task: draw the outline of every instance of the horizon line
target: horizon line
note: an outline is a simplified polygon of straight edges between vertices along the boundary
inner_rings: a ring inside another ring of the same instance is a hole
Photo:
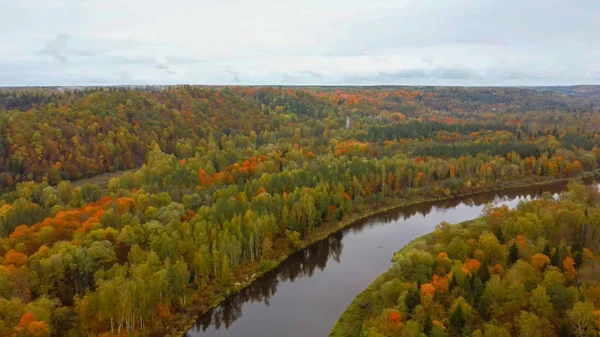
[[[490,85],[453,85],[445,84],[441,85],[429,84],[201,84],[179,83],[177,84],[94,84],[42,85],[0,85],[0,89],[27,88],[96,88],[123,87],[179,87],[183,86],[202,87],[296,87],[300,88],[305,87],[441,87],[474,88],[532,88],[555,87],[600,87],[600,84],[549,84],[545,85],[535,84],[524,84],[502,85],[488,84]]]

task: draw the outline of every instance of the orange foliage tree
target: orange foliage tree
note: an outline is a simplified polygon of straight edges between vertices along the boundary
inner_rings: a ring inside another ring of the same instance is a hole
[[[565,275],[572,281],[576,279],[577,277],[577,272],[575,268],[575,262],[571,257],[567,257],[563,262],[563,270]]]
[[[27,263],[28,258],[25,254],[11,250],[5,254],[4,265],[9,266],[7,265],[12,265],[18,267],[23,265]]]
[[[537,268],[541,270],[546,266],[550,264],[550,258],[547,256],[543,254],[538,253],[538,254],[533,255],[531,259],[531,264]]]

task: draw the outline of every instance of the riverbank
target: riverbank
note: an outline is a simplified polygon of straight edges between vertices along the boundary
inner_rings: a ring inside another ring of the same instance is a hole
[[[378,209],[369,209],[361,214],[353,214],[344,218],[342,222],[327,222],[309,233],[296,250],[280,244],[276,245],[275,254],[270,257],[274,261],[246,265],[236,270],[234,282],[239,282],[236,286],[228,288],[220,288],[215,285],[210,285],[196,292],[195,298],[192,305],[186,307],[185,313],[176,314],[176,320],[169,324],[172,328],[168,331],[171,336],[183,334],[193,326],[198,316],[217,306],[229,296],[233,295],[246,287],[265,274],[274,269],[284,261],[293,253],[329,237],[329,236],[362,220],[380,214],[393,211],[410,206],[450,200],[490,192],[529,187],[557,184],[580,178],[589,179],[598,176],[596,172],[590,172],[581,176],[565,179],[555,179],[543,177],[534,180],[505,182],[490,189],[482,189],[455,196],[432,198],[422,198],[409,200],[403,199],[388,200],[385,206]]]
[[[380,275],[354,298],[350,304],[335,323],[328,337],[347,337],[349,331],[353,331],[357,329],[356,322],[362,322],[363,316],[362,311],[367,310],[373,293],[384,283],[389,280],[387,279],[389,271]],[[399,250],[394,253],[391,261],[395,261],[396,256],[410,252],[417,243],[427,240],[434,232],[431,232],[415,238],[405,245]],[[598,178],[598,172],[586,174],[582,174],[581,179],[589,179]],[[472,223],[475,219],[457,223],[452,225],[468,224]],[[580,177],[576,178],[564,179],[563,181],[578,179]],[[540,185],[549,185],[547,184],[537,184]],[[524,186],[519,187],[523,188]]]
[[[353,331],[355,327],[351,326],[355,322],[362,322],[361,318],[363,316],[361,311],[368,308],[368,304],[375,289],[385,282],[386,273],[380,275],[353,299],[351,303],[335,323],[329,335],[331,337],[348,337],[346,331]],[[414,239],[399,250],[394,255],[406,253],[410,251],[416,243],[427,239],[432,233],[428,233]],[[468,223],[473,221],[471,220],[462,223]]]

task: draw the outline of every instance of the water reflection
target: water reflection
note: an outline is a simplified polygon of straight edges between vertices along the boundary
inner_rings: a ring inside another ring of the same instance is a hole
[[[195,328],[196,331],[205,331],[212,324],[216,330],[222,327],[229,328],[242,314],[242,307],[245,303],[258,302],[264,302],[268,307],[270,298],[276,293],[278,284],[282,281],[293,281],[299,277],[306,276],[311,277],[316,269],[324,270],[330,258],[339,263],[342,250],[342,244],[343,232],[338,232],[323,240],[307,248],[292,255],[281,265],[276,269],[268,273],[238,294],[225,301],[219,306],[208,313],[200,317],[196,323]]]
[[[204,336],[204,332],[210,329],[210,335],[217,335],[220,329],[230,329],[235,322],[242,317],[242,308],[253,303],[264,303],[261,307],[254,306],[247,312],[253,316],[247,319],[242,330],[244,336],[265,335],[265,325],[273,325],[274,321],[269,321],[267,311],[271,301],[281,284],[302,279],[303,285],[296,284],[285,288],[285,292],[297,292],[301,295],[285,294],[293,299],[280,300],[276,311],[284,320],[276,323],[282,329],[306,319],[313,324],[330,324],[317,331],[330,331],[331,322],[321,322],[313,318],[293,317],[299,313],[288,308],[295,305],[308,307],[312,315],[320,315],[313,310],[315,305],[323,306],[333,299],[326,297],[330,293],[325,290],[325,296],[315,295],[315,291],[323,292],[324,287],[339,287],[340,280],[348,279],[347,265],[357,264],[352,261],[342,264],[343,239],[350,234],[356,237],[351,240],[352,244],[346,254],[352,257],[360,256],[358,263],[368,263],[382,257],[369,255],[382,254],[362,247],[365,234],[360,232],[413,218],[411,222],[405,222],[404,226],[419,226],[421,230],[430,231],[449,211],[459,213],[461,219],[476,218],[481,212],[482,206],[491,202],[498,206],[507,202],[514,206],[521,200],[527,200],[540,196],[543,192],[558,193],[567,185],[562,183],[542,188],[537,187],[494,193],[486,193],[473,196],[412,206],[384,213],[359,221],[350,227],[290,256],[284,263],[214,309],[198,318],[194,328],[187,332],[188,336]],[[403,239],[406,243],[419,234],[406,229],[397,229],[392,233],[382,232],[382,236],[402,235],[407,237]],[[381,271],[376,268],[364,272],[374,274],[360,275],[367,280],[374,280]],[[381,240],[387,245],[386,254],[400,248],[395,241]],[[343,294],[347,303],[356,296],[356,289],[352,289]],[[312,278],[317,271],[321,271],[319,278],[326,280],[315,280],[309,285],[304,284],[307,278]],[[432,228],[422,228],[422,220],[436,223],[429,224]],[[385,256],[388,264],[392,254]],[[331,264],[344,265],[334,269]],[[340,296],[338,288],[334,296]],[[433,213],[440,216],[427,216]],[[330,268],[325,271],[329,262]],[[223,335],[237,335],[233,333]]]

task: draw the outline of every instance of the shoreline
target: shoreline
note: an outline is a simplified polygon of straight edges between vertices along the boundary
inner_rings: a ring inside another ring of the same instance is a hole
[[[199,316],[203,315],[218,306],[228,298],[235,295],[242,290],[249,286],[264,275],[276,269],[291,255],[327,238],[332,235],[361,221],[374,216],[416,205],[459,199],[486,193],[498,192],[527,187],[543,186],[563,183],[579,179],[591,179],[600,177],[600,170],[585,172],[576,177],[562,178],[554,178],[544,181],[525,182],[521,181],[507,182],[507,186],[501,186],[490,189],[483,189],[467,193],[435,198],[423,198],[419,200],[408,201],[402,199],[392,200],[389,205],[375,210],[371,209],[359,215],[354,215],[337,222],[329,221],[311,231],[297,248],[293,249],[289,248],[279,251],[273,259],[268,261],[270,265],[262,271],[257,269],[258,263],[254,263],[238,268],[242,270],[250,267],[250,272],[243,274],[245,281],[239,281],[233,286],[214,295],[204,303],[198,303],[201,291],[194,291],[193,295],[195,299],[183,312],[176,315],[173,328],[167,330],[166,336],[184,336],[195,324]],[[370,284],[365,290],[356,296],[349,307],[353,305],[358,297],[369,288]],[[410,245],[423,236],[412,240],[400,250]],[[338,324],[337,320],[334,326]]]

